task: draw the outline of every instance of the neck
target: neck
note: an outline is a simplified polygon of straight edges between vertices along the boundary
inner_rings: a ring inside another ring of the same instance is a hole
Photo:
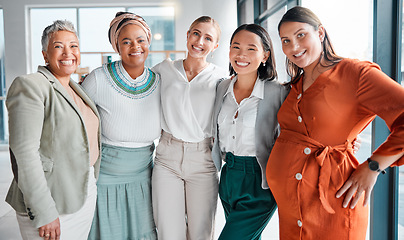
[[[205,68],[208,64],[208,63],[206,60],[206,58],[193,58],[189,56],[187,56],[183,63],[185,71],[196,72],[199,70],[199,71]]]
[[[255,74],[241,75],[237,75],[237,80],[235,84],[235,88],[246,90],[251,90],[253,89],[258,76],[258,73],[253,73]]]
[[[144,65],[139,67],[135,67],[127,66],[123,61],[122,64],[127,73],[129,74],[132,79],[136,79],[138,77],[143,73],[144,69]]]
[[[69,87],[70,77],[62,77],[64,78],[58,77],[60,78],[57,78],[62,85],[63,86],[66,88],[67,88]]]

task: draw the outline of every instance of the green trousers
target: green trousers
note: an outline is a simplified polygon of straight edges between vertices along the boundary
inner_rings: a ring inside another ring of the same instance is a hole
[[[262,179],[260,167],[255,157],[245,157],[235,156],[230,153],[226,153],[226,163],[222,168],[219,187],[219,194],[225,213],[226,223],[219,237],[219,240],[257,240],[261,238],[262,232],[265,228],[277,207],[274,197],[269,189],[262,189],[261,185]]]

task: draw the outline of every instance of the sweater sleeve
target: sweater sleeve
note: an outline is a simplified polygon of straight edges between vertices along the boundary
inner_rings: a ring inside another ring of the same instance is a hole
[[[386,156],[399,154],[404,152],[404,88],[381,71],[377,64],[371,63],[364,63],[361,68],[359,77],[358,88],[358,98],[363,107],[366,109],[382,118],[386,123],[391,133],[383,144],[380,145],[373,153]],[[404,157],[402,157],[391,166],[404,165]]]

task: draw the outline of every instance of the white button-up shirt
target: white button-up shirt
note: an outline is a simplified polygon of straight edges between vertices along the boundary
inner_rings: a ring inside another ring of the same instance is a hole
[[[199,142],[208,137],[212,137],[212,122],[213,108],[216,92],[216,85],[220,79],[228,77],[227,71],[211,63],[195,77],[190,81],[188,81],[183,65],[183,59],[173,61],[166,60],[152,68],[154,72],[161,74],[161,100],[163,116],[162,121],[162,129],[177,138],[187,142]]]
[[[219,142],[221,151],[226,152],[230,152],[238,156],[256,156],[255,137],[255,127],[258,104],[261,99],[263,99],[264,93],[264,81],[257,79],[250,97],[243,99],[238,105],[234,93],[234,85],[237,80],[237,77],[232,80],[224,97],[224,101],[218,117],[219,133]]]

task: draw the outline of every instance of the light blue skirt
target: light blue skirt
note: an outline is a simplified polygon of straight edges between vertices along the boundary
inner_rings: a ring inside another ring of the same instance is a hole
[[[156,229],[153,218],[151,195],[151,176],[153,163],[152,156],[155,145],[139,148],[129,148],[119,147],[103,144],[99,178],[97,184],[97,204],[92,225],[88,239],[119,240],[153,240],[157,239]]]

